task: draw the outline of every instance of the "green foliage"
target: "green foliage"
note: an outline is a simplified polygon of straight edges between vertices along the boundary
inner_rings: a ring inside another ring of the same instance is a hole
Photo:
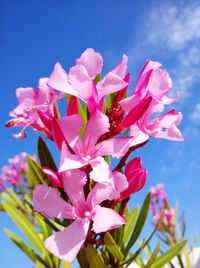
[[[115,258],[119,261],[122,261],[124,258],[124,256],[119,247],[115,242],[112,236],[107,232],[104,236],[104,242],[108,251],[112,254],[114,258]]]
[[[125,246],[124,254],[126,257],[129,251],[137,240],[142,230],[146,220],[149,208],[149,207],[151,196],[150,192],[146,197],[141,209],[134,228],[130,238],[126,247]]]
[[[41,137],[39,137],[38,142],[38,154],[41,166],[45,166],[51,168],[56,171],[57,171],[57,168],[53,158],[45,142],[44,141]]]
[[[90,244],[88,244],[86,250],[86,255],[88,262],[90,266],[90,268],[105,268],[105,264],[103,259],[102,257],[96,249]]]
[[[154,262],[151,267],[154,268],[158,268],[162,267],[170,261],[179,254],[184,247],[186,245],[187,241],[183,241],[167,251],[167,252],[160,256],[156,258]]]
[[[49,182],[48,178],[40,166],[32,157],[28,156],[27,157],[28,171],[26,175],[26,179],[27,179],[31,187],[34,187],[39,184],[49,184]]]

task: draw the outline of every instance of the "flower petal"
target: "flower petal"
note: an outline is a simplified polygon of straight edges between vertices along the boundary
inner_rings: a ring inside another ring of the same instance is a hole
[[[125,137],[123,138],[119,137],[115,137],[102,142],[97,145],[96,147],[99,147],[98,151],[98,155],[100,156],[111,155],[118,158],[123,156],[127,151],[129,148],[130,143],[132,139],[132,137]]]
[[[48,85],[57,90],[62,92],[67,93],[74,96],[79,96],[78,92],[72,87],[67,76],[67,74],[63,68],[62,67],[60,63],[56,63],[54,67],[54,69],[51,75],[50,76],[48,83]]]
[[[69,198],[72,203],[76,208],[80,205],[84,203],[85,203],[85,199],[83,187],[86,183],[86,176],[84,172],[78,169],[74,170],[71,170],[63,172],[62,173],[62,179],[65,191],[67,194]]]
[[[93,80],[88,76],[86,68],[82,65],[76,65],[70,69],[69,76],[70,82],[73,88],[76,89],[77,92],[79,97],[80,98],[85,102],[87,103],[90,97],[92,97],[95,92]]]
[[[93,214],[92,218],[94,222],[93,225],[93,229],[95,233],[99,233],[107,231],[113,229],[117,228],[126,223],[125,219],[121,216],[115,211],[113,209],[102,207],[98,205],[93,209],[94,216]]]
[[[92,137],[92,146],[94,146],[97,142],[100,136],[107,132],[108,131],[110,126],[108,117],[98,110],[95,110],[90,116],[90,117],[86,126],[85,132],[84,135],[84,141],[82,142],[85,142],[88,137]]]
[[[108,199],[110,195],[113,190],[113,188],[104,184],[98,183],[92,188],[92,189],[88,195],[87,199],[87,203],[90,209],[91,209],[98,205],[102,202]]]
[[[84,166],[89,163],[88,162],[88,161],[83,159],[76,155],[71,153],[68,149],[66,144],[67,143],[63,142],[61,152],[60,164],[59,168],[59,172],[62,172],[67,170],[76,169]]]
[[[124,79],[124,78],[126,75],[127,66],[128,58],[126,55],[123,55],[123,57],[122,61],[118,64],[117,65],[111,72],[117,75],[123,79]]]
[[[33,197],[34,209],[35,210],[40,213],[47,217],[66,218],[70,219],[74,219],[75,217],[74,210],[73,206],[72,206],[63,200],[60,196],[60,195],[59,191],[55,188],[50,187],[46,185],[38,185],[35,189],[33,193]]]
[[[70,225],[62,231],[56,232],[56,233],[45,240],[45,246],[49,251],[60,259],[65,261],[72,262],[75,258],[82,246],[85,241],[87,234],[89,226],[90,221],[81,222],[76,220]]]
[[[128,84],[128,83],[124,81],[121,77],[115,74],[110,71],[97,85],[97,90],[99,91],[99,95],[102,97],[119,91],[126,87]]]
[[[73,148],[76,142],[79,137],[79,132],[81,127],[83,123],[83,119],[77,114],[73,114],[73,115],[68,116],[57,119],[58,124],[60,127],[60,128],[62,131],[65,138],[65,139],[69,145]]]
[[[101,157],[97,157],[97,158],[91,160],[90,163],[93,169],[90,173],[90,178],[95,181],[97,182],[106,184],[112,186],[110,185],[114,185],[113,182],[112,176],[112,172],[109,166],[105,160]]]
[[[85,66],[85,67],[87,71],[89,76],[94,79],[100,72],[101,74],[101,69],[103,64],[103,60],[102,56],[98,53],[94,51],[95,50],[91,48],[87,48],[82,54],[80,58],[76,60],[76,64],[82,65]]]

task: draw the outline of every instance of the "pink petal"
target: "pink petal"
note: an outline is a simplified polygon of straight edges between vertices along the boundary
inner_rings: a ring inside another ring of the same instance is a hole
[[[109,200],[118,199],[120,197],[120,193],[125,190],[128,186],[128,184],[127,179],[125,175],[119,172],[115,171],[113,173],[113,179],[115,184],[115,188],[117,189],[113,189],[112,192],[109,197]]]
[[[56,232],[56,233],[45,240],[45,246],[52,254],[56,256],[60,259],[65,261],[72,262],[76,257],[78,253],[85,241],[87,234],[89,226],[89,221],[81,222],[77,220],[76,220],[62,231]]]
[[[68,116],[70,115],[77,114],[79,113],[78,108],[78,101],[77,97],[73,96],[71,96],[71,97],[68,104],[67,110],[67,114]]]
[[[57,146],[59,150],[61,150],[63,142],[65,141],[66,142],[64,134],[59,124],[57,119],[53,118],[52,121],[52,129],[53,139]]]
[[[57,90],[62,92],[67,93],[71,95],[73,95],[78,97],[79,94],[78,94],[77,90],[72,87],[67,76],[67,74],[62,67],[60,63],[56,63],[53,71],[49,78],[48,85]]]
[[[88,195],[87,199],[87,203],[90,209],[91,209],[98,205],[102,202],[108,199],[110,195],[113,190],[113,188],[104,184],[98,183],[92,188],[92,189]]]
[[[63,172],[62,173],[62,179],[65,191],[73,205],[77,208],[83,204],[85,203],[85,199],[83,187],[86,183],[86,177],[85,172],[82,171],[78,169],[74,170],[71,170]]]
[[[124,79],[124,78],[126,75],[127,66],[128,58],[126,55],[123,55],[123,59],[122,60],[111,72],[115,74],[123,79]]]
[[[62,199],[61,199],[59,191],[55,188],[50,187],[45,185],[38,185],[33,192],[33,196],[34,210],[41,213],[42,214],[47,217],[66,218],[70,219],[74,219],[75,218],[74,209],[72,206]]]
[[[138,92],[140,90],[141,86],[147,78],[148,74],[152,72],[152,71],[157,69],[161,66],[163,65],[158,62],[154,61],[152,61],[148,60],[145,64],[142,70],[141,71],[141,72],[136,83],[136,87],[135,92]]]
[[[98,157],[91,160],[90,163],[93,169],[90,173],[90,178],[95,181],[97,182],[106,184],[111,186],[113,183],[112,172],[109,166],[105,160],[101,157]]]
[[[100,143],[96,146],[98,148],[98,152],[97,152],[99,156],[111,155],[114,157],[120,158],[121,157],[126,153],[129,148],[132,137],[126,137],[122,138],[120,137],[116,137],[107,140]]]
[[[148,140],[149,139],[149,135],[141,130],[136,124],[134,126],[133,124],[130,128],[130,135],[133,136],[132,140],[130,144],[131,147],[142,143]]]
[[[61,152],[60,164],[59,168],[59,172],[62,172],[67,170],[76,169],[85,166],[87,163],[88,165],[88,160],[81,158],[75,154],[73,154],[69,151],[65,142],[63,142]]]
[[[115,211],[113,209],[102,207],[98,205],[93,209],[94,216],[93,214],[92,218],[94,222],[93,225],[93,229],[95,233],[99,233],[107,231],[113,229],[117,228],[126,223],[125,219],[121,216]]]
[[[77,59],[76,64],[82,65],[85,66],[85,67],[87,71],[89,76],[94,79],[100,72],[101,74],[101,69],[103,64],[103,60],[102,56],[98,53],[93,50],[95,49],[89,48],[84,51],[79,59]]]
[[[70,69],[69,76],[70,82],[73,88],[76,89],[79,98],[80,98],[85,102],[86,102],[90,99],[89,98],[93,96],[94,90],[94,83],[92,79],[88,76],[86,68],[82,65],[76,65]]]
[[[128,83],[124,81],[121,77],[111,72],[109,72],[97,85],[97,89],[99,92],[100,97],[102,97],[121,90],[124,88],[128,85]]]
[[[183,141],[184,139],[179,129],[174,125],[170,127],[164,132],[156,134],[155,137],[162,138],[175,141]]]
[[[35,97],[34,93],[34,89],[30,87],[25,87],[27,88],[20,88],[16,89],[16,95],[18,99],[19,103],[21,103],[25,101],[26,100],[28,101],[29,99],[30,104],[32,103],[33,105],[34,101],[34,97]]]
[[[92,142],[93,142],[92,146],[94,146],[97,142],[100,136],[107,132],[108,132],[110,126],[108,117],[98,110],[95,110],[90,116],[90,117],[86,126],[85,132],[84,135],[84,139],[83,143],[88,137],[92,137]]]
[[[68,116],[57,119],[58,124],[60,127],[60,128],[62,131],[65,138],[65,139],[69,145],[73,148],[76,142],[79,138],[79,132],[81,127],[83,123],[83,119],[77,114],[73,114],[73,115]]]
[[[125,118],[123,122],[122,123],[123,129],[126,128],[127,128],[134,124],[140,119],[142,118],[142,117],[148,109],[151,103],[152,99],[150,96],[142,101],[131,110]]]
[[[48,177],[48,178],[53,185],[58,187],[62,187],[63,185],[62,186],[62,181],[61,181],[59,173],[55,171],[48,167],[42,167],[42,169],[44,172]]]

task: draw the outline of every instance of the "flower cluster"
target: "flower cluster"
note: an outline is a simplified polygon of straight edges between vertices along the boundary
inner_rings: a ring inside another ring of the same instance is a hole
[[[21,154],[8,159],[9,165],[4,166],[2,169],[2,173],[0,176],[0,191],[4,189],[6,185],[6,183],[8,183],[14,186],[16,186],[20,183],[21,183],[27,171],[27,167],[26,158],[27,153],[23,152]],[[35,158],[35,154],[33,157]]]
[[[170,140],[183,141],[182,136],[178,126],[182,118],[181,113],[171,110],[164,114],[157,115],[164,111],[165,106],[172,104],[179,96],[172,97],[167,95],[171,89],[173,83],[167,72],[161,69],[161,63],[148,61],[143,68],[139,76],[132,95],[127,97],[130,75],[127,71],[127,56],[123,56],[122,61],[101,79],[103,59],[100,54],[89,48],[80,57],[68,73],[62,68],[60,63],[56,63],[53,71],[49,78],[41,79],[36,92],[31,88],[21,88],[16,90],[19,104],[11,113],[12,119],[5,125],[10,126],[23,126],[22,132],[14,137],[25,138],[25,128],[29,126],[38,131],[42,132],[49,138],[54,141],[60,151],[60,162],[58,172],[48,167],[43,167],[43,171],[47,174],[51,185],[38,185],[35,189],[33,195],[34,209],[46,217],[68,219],[69,224],[62,230],[55,233],[44,241],[47,249],[62,260],[73,261],[83,244],[98,234],[121,227],[126,221],[122,211],[116,211],[115,206],[119,201],[126,204],[131,194],[140,190],[145,184],[147,174],[139,157],[132,159],[126,164],[127,159],[133,151],[146,144],[150,137],[162,138]],[[67,115],[60,117],[57,102],[65,96],[67,100]],[[113,169],[109,163],[110,156],[119,159],[119,163]]]
[[[162,212],[163,210],[164,212],[163,223],[165,227],[169,229],[174,225],[175,217],[175,210],[169,206],[167,199],[167,195],[165,191],[164,190],[164,185],[162,184],[157,184],[157,185],[153,187],[152,186],[150,190],[152,194],[150,206],[150,210],[152,213],[155,225],[157,224],[159,219],[160,219]]]

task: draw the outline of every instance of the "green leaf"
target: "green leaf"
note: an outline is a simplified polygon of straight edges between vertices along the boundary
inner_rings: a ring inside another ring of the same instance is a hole
[[[156,232],[157,230],[160,226],[163,220],[164,215],[164,211],[162,211],[162,213],[158,222],[156,226],[151,234],[146,241],[146,239],[143,239],[142,245],[140,247],[134,254],[133,253],[130,259],[125,262],[129,264],[132,262],[132,261],[136,259],[136,258],[141,252],[148,244]]]
[[[38,224],[42,231],[42,233],[45,239],[49,237],[52,233],[52,229],[50,227],[45,221],[43,216],[36,212],[34,214],[34,219],[35,217],[38,222]]]
[[[10,188],[6,188],[7,193],[10,195],[13,200],[14,202],[15,200],[16,205],[20,207],[20,208],[24,210],[25,208],[24,204],[22,202],[19,198],[17,194]]]
[[[106,246],[108,251],[119,261],[121,261],[125,258],[124,257],[119,247],[115,242],[112,236],[107,232],[104,237],[104,242]]]
[[[80,102],[79,101],[78,99],[78,108],[79,114],[82,118],[84,122],[81,128],[80,133],[81,138],[83,138],[85,129],[87,122],[87,106],[86,106],[84,102],[83,104],[83,108]]]
[[[11,204],[16,207],[17,207],[17,203],[16,202],[8,193],[4,192],[1,193],[1,198],[2,198],[7,202]]]
[[[80,265],[80,267],[89,268],[90,266],[87,260],[86,252],[86,248],[84,247],[82,247],[77,256],[78,261]]]
[[[49,182],[48,178],[39,165],[32,157],[28,156],[27,155],[28,172],[27,171],[26,177],[28,180],[31,186],[35,187],[36,185],[41,184],[49,184]]]
[[[40,161],[41,166],[44,166],[49,167],[56,171],[57,171],[57,168],[53,158],[46,144],[42,138],[40,137],[39,136],[38,143],[38,154]]]
[[[159,252],[160,248],[160,241],[159,241],[156,246],[153,252],[146,265],[145,264],[145,268],[150,268],[151,267]]]
[[[44,267],[49,267],[48,264],[43,261],[40,256],[36,253],[35,252],[32,248],[19,237],[18,236],[7,229],[4,229],[4,230],[7,235],[17,246],[18,247],[19,247],[35,264],[36,260],[42,262],[46,266]]]
[[[71,268],[71,264],[69,262],[65,261],[63,261],[62,264],[62,268]]]
[[[137,240],[142,230],[146,220],[149,208],[149,206],[151,198],[151,193],[148,193],[145,199],[141,209],[140,212],[139,217],[138,215],[137,221],[133,230],[132,234],[124,251],[124,255],[127,256],[128,253],[131,248]]]
[[[162,255],[156,258],[152,266],[150,267],[153,268],[158,268],[162,267],[170,261],[181,252],[181,251],[184,247],[186,245],[187,241],[183,241],[172,248],[170,249]]]
[[[32,224],[24,214],[20,211],[11,205],[5,202],[2,203],[2,204],[5,210],[15,223],[21,230],[26,236],[32,244],[39,252],[43,252],[45,249],[43,243],[43,242],[40,238],[37,231],[34,228]]]
[[[86,252],[86,256],[90,266],[90,268],[105,268],[105,265],[102,257],[94,247],[90,244],[88,244],[87,247]]]
[[[139,208],[137,205],[128,216],[127,219],[127,223],[125,224],[124,231],[123,240],[124,244],[126,243],[128,239],[135,224],[137,217]]]

